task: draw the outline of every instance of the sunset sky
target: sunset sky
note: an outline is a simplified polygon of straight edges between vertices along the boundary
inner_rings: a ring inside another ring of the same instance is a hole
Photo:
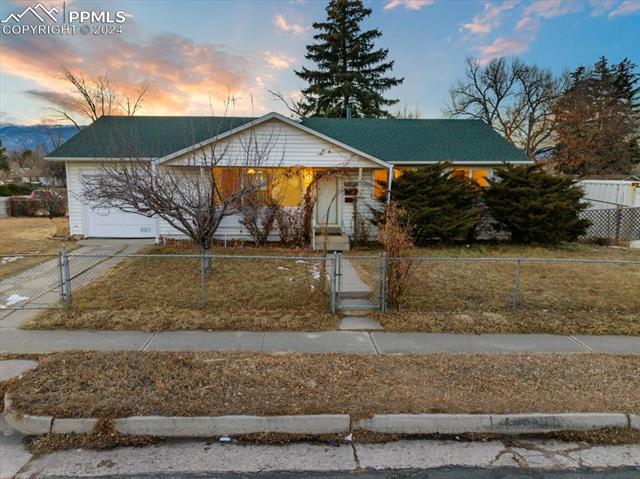
[[[68,90],[61,78],[61,68],[89,74],[108,74],[116,82],[130,89],[147,81],[149,89],[141,114],[187,115],[222,114],[224,101],[230,93],[236,98],[235,113],[244,115],[286,110],[266,91],[272,89],[294,97],[304,85],[292,71],[304,63],[305,45],[312,40],[312,22],[324,20],[326,2],[318,0],[244,1],[166,1],[140,0],[95,1],[67,0],[66,9],[126,11],[127,18],[121,35],[1,35],[0,64],[1,123],[33,124],[50,118],[46,100]],[[379,27],[383,34],[378,44],[390,49],[390,58],[395,60],[394,74],[405,78],[405,83],[389,93],[411,109],[418,108],[424,118],[439,117],[446,101],[448,88],[464,73],[464,57],[472,56],[484,61],[500,55],[518,55],[526,61],[549,67],[558,73],[582,64],[591,64],[603,54],[615,63],[626,57],[640,64],[640,0],[563,1],[559,0],[524,1],[512,0],[488,2],[465,0],[381,0],[364,2],[374,11],[364,27]],[[3,19],[39,2],[1,0],[0,15]],[[62,1],[41,1],[47,7],[62,7]]]

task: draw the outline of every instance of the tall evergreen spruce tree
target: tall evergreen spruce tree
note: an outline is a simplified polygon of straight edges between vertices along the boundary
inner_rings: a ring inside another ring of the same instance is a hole
[[[383,98],[383,93],[393,87],[402,83],[404,79],[384,75],[393,68],[394,61],[387,61],[388,49],[375,49],[374,41],[382,35],[378,28],[361,32],[360,23],[371,14],[371,9],[364,7],[362,0],[331,0],[326,8],[328,21],[313,24],[314,29],[318,31],[313,37],[318,43],[307,46],[306,59],[313,61],[316,65],[315,70],[304,67],[295,73],[309,84],[302,92],[302,99],[297,105],[299,113],[303,116],[346,117],[349,105],[353,117],[387,117],[391,114],[384,107],[396,104],[399,100]]]

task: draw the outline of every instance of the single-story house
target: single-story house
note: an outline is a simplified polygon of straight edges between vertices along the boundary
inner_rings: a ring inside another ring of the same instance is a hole
[[[153,238],[180,236],[179,232],[160,218],[122,212],[116,209],[95,208],[82,199],[82,177],[98,173],[101,162],[132,158],[154,162],[157,168],[197,168],[197,158],[206,146],[214,144],[233,152],[233,145],[245,140],[249,130],[255,138],[271,141],[270,160],[260,165],[260,170],[254,172],[268,178],[276,176],[280,170],[295,171],[287,177],[283,207],[299,207],[305,190],[317,172],[329,169],[342,172],[318,181],[315,223],[329,226],[347,236],[354,234],[354,203],[367,212],[367,204],[376,204],[377,180],[391,181],[404,169],[445,161],[453,163],[455,175],[463,175],[482,183],[491,177],[493,168],[503,163],[528,164],[530,160],[489,126],[480,120],[450,119],[388,119],[320,118],[291,119],[277,113],[268,113],[261,117],[107,116],[101,117],[48,155],[47,160],[66,162],[70,234],[88,237]],[[219,238],[250,239],[238,216],[229,216],[224,219],[217,233]],[[215,166],[224,184],[225,175],[242,165],[230,155]]]

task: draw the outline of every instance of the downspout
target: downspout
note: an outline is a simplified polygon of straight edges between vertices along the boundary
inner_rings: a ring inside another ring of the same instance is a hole
[[[155,241],[155,245],[159,245],[160,243],[160,218],[157,214],[156,217],[156,222]],[[154,185],[156,176],[157,176],[157,165],[154,160],[151,160],[152,184],[153,185]]]
[[[391,191],[393,179],[393,165],[391,165],[388,170],[388,174],[387,193],[387,205],[390,205],[391,199]]]

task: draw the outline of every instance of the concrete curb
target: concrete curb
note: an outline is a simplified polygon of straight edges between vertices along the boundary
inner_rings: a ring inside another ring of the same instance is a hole
[[[598,429],[610,427],[617,428],[627,427],[631,424],[628,416],[624,414],[608,413],[565,413],[563,414],[530,414],[496,415],[491,415],[493,431],[498,432],[542,433],[568,430],[577,431],[582,431]]]
[[[630,426],[640,430],[640,423],[631,419],[631,415],[612,413],[559,413],[555,414],[533,413],[528,414],[493,415],[449,414],[418,414],[376,415],[371,418],[363,420],[357,422],[355,428],[379,433],[425,434],[495,433],[512,434],[541,433],[563,431],[583,431],[599,429],[608,427],[621,428]]]
[[[168,437],[204,437],[236,435],[256,433],[276,433],[309,434],[313,435],[343,433],[350,431],[350,415],[322,415],[276,416],[250,416],[244,415],[209,417],[162,417],[158,416],[134,417],[115,419],[114,424],[117,432],[130,435],[144,435]]]
[[[139,416],[113,419],[115,431],[127,435],[145,435],[159,437],[197,437],[233,436],[255,433],[282,433],[312,435],[337,434],[358,431],[414,435],[480,433],[496,433],[510,435],[564,431],[585,431],[606,428],[622,428],[629,427],[640,430],[640,415],[630,415],[615,413],[560,413],[556,414],[533,413],[501,415],[477,414],[403,414],[375,415],[370,418],[351,422],[351,416],[344,414],[304,415],[294,416],[250,416],[246,415],[194,417]],[[5,419],[10,426],[26,435],[38,435],[50,433],[91,433],[95,428],[98,418],[56,418],[48,416],[21,415],[12,409],[12,401],[7,393],[5,397]]]
[[[26,435],[38,435],[50,433],[53,420],[53,416],[43,416],[21,415],[14,412],[12,408],[12,402],[9,394],[5,394],[4,401],[4,409],[5,421],[13,428]]]
[[[475,415],[467,414],[391,414],[387,415],[374,415],[373,417],[355,422],[354,428],[367,431],[381,433],[414,434],[454,434],[470,432],[491,432],[492,427],[491,416],[482,414]]]

